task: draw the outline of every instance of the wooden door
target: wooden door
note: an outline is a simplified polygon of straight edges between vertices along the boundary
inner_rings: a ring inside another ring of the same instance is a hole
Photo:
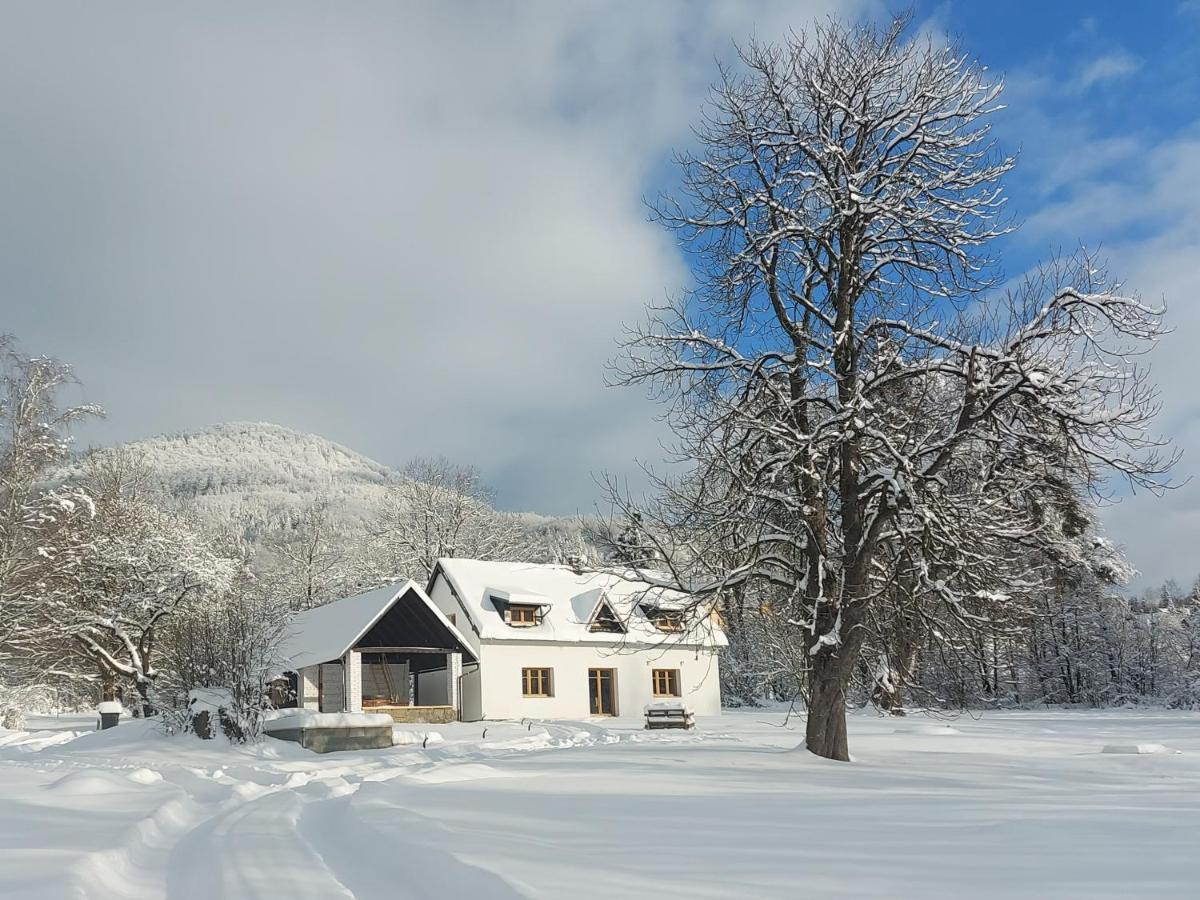
[[[589,670],[589,684],[590,710],[592,715],[613,716],[617,714],[616,691],[616,674],[614,669],[602,669],[594,668]]]

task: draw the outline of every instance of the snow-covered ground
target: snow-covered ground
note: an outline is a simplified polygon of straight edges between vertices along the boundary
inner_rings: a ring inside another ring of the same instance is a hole
[[[745,897],[1121,897],[1194,897],[1200,894],[1200,715],[1157,711],[991,713],[979,718],[890,720],[859,713],[850,723],[854,764],[827,763],[797,749],[803,724],[775,711],[736,711],[700,721],[697,733],[643,732],[633,720],[557,724],[457,724],[399,732],[408,743],[391,749],[319,756],[276,740],[248,749],[186,737],[166,739],[137,721],[103,733],[88,733],[89,718],[32,719],[29,732],[0,732],[0,896],[40,898],[278,898]],[[1156,744],[1160,752],[1101,752]]]

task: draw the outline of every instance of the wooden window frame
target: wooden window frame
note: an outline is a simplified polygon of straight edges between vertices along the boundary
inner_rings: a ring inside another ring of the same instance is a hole
[[[506,606],[504,617],[506,623],[512,627],[533,627],[542,623],[543,615],[539,606],[528,604],[513,604]],[[513,614],[519,614],[518,618]]]
[[[681,685],[681,670],[677,668],[657,668],[652,670],[652,686],[653,696],[663,698],[678,698],[682,696]]]
[[[522,667],[522,696],[526,698],[550,698],[554,697],[553,674],[553,667]],[[533,690],[535,683],[538,690]]]
[[[620,716],[620,700],[618,680],[618,669],[609,667],[590,667],[588,671],[589,715],[612,717]],[[598,684],[602,683],[607,673],[610,690],[611,711],[591,713],[591,701],[593,692]]]
[[[656,628],[660,631],[666,633],[679,633],[684,631],[683,615],[680,613],[659,611],[656,615],[653,621]]]

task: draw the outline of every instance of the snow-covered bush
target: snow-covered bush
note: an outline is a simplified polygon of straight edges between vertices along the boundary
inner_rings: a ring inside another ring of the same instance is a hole
[[[254,741],[261,733],[261,714],[268,705],[269,683],[279,670],[276,654],[289,614],[287,599],[274,595],[267,587],[245,574],[224,594],[192,608],[172,623],[162,649],[164,671],[159,700],[170,709],[171,728],[181,731],[196,731],[197,713],[209,712],[206,721],[211,729],[218,726],[232,741]]]

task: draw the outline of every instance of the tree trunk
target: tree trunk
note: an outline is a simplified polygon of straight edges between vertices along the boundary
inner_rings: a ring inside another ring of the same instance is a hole
[[[116,685],[115,680],[111,672],[102,665],[99,665],[100,675],[101,694],[100,698],[101,702],[113,701],[117,699],[116,692]]]
[[[806,749],[818,756],[841,761],[849,761],[845,698],[848,678],[838,671],[837,660],[822,653],[822,658],[814,661],[814,670],[809,699],[806,729]]]
[[[149,683],[143,679],[136,681],[136,688],[140,699],[141,715],[147,718],[152,717],[156,711],[149,697]]]

